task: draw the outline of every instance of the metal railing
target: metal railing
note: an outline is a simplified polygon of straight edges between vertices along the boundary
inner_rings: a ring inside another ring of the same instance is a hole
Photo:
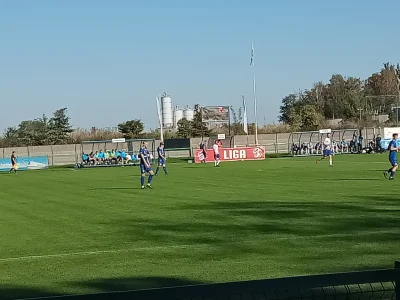
[[[90,300],[103,300],[108,299],[125,300],[129,299],[152,300],[231,300],[241,299],[244,300],[248,299],[255,300],[317,300],[366,299],[370,300],[375,299],[384,300],[388,299],[395,300],[400,300],[400,262],[396,262],[394,269],[389,269],[318,275],[306,276],[238,282],[198,285],[166,288],[132,291],[114,292],[95,294],[77,295],[57,297],[57,299]]]

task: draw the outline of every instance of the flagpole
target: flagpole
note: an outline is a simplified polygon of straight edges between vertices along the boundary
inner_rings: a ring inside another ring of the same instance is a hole
[[[246,147],[250,146],[249,145],[249,141],[248,136],[249,138],[248,129],[248,124],[247,113],[247,109],[245,101],[244,95],[242,95],[243,107],[243,130],[244,130],[246,134],[246,138],[247,142],[246,143]]]
[[[159,121],[160,127],[160,138],[161,142],[164,142],[163,129],[162,119],[161,115],[160,106],[159,98],[157,97],[156,96],[157,109],[157,113]]]
[[[251,61],[253,72],[253,87],[254,105],[255,123],[255,141],[257,147],[258,145],[258,124],[257,111],[257,107],[256,88],[256,78],[255,73],[254,54],[254,50],[253,41],[252,44],[252,56]]]

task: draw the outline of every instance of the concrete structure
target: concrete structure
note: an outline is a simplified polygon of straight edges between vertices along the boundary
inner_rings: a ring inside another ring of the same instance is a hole
[[[183,110],[178,107],[180,106],[176,106],[174,112],[174,128],[177,128],[177,124],[183,117]]]
[[[192,121],[194,118],[194,110],[189,108],[190,107],[186,107],[184,111],[183,112],[183,118],[185,118],[190,121]]]
[[[86,153],[99,150],[112,149],[117,145],[110,143],[102,143],[100,144],[87,144],[83,146],[79,144],[42,146],[34,146],[10,148],[0,148],[0,158],[9,158],[14,149],[18,156],[48,156],[50,166],[73,164],[81,161],[81,157],[82,151]],[[291,144],[290,133],[280,133],[278,134],[259,134],[258,137],[260,145],[265,147],[267,154],[288,153],[288,149],[291,148]],[[202,138],[191,138],[191,149],[182,151],[168,151],[166,154],[167,157],[189,157],[194,149],[198,148]],[[254,146],[255,140],[254,135],[237,135],[232,140],[232,147]],[[374,134],[381,134],[383,137],[383,128],[367,128],[362,131],[365,145],[374,138]],[[347,140],[350,140],[354,131],[349,130],[344,136]],[[117,148],[124,149],[128,149],[127,143],[119,143]],[[301,138],[304,141],[309,141],[311,136],[304,133]],[[138,150],[140,146],[140,141],[133,145],[134,150]],[[160,140],[155,143],[159,144]],[[203,139],[208,141],[208,138]]]
[[[172,128],[174,124],[173,123],[173,111],[172,100],[170,96],[165,92],[162,96],[161,99],[162,119],[164,129],[165,128]]]

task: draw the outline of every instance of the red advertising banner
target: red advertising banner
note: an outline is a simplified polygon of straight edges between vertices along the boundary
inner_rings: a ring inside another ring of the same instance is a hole
[[[265,160],[265,149],[262,147],[241,147],[239,148],[220,148],[219,151],[221,161],[232,161],[253,160]],[[195,163],[201,163],[204,158],[203,150],[199,149],[195,151]],[[207,149],[206,156],[206,162],[214,162],[214,153],[212,149]]]

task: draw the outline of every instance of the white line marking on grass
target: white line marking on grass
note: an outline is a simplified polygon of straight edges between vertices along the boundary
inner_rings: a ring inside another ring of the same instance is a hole
[[[48,258],[56,258],[72,256],[82,256],[91,255],[108,254],[112,254],[124,252],[144,251],[148,250],[173,249],[183,249],[189,247],[197,246],[202,245],[207,245],[205,244],[190,244],[188,245],[180,245],[158,246],[145,247],[133,248],[120,249],[106,250],[89,251],[75,252],[64,253],[52,254],[38,255],[24,256],[18,257],[4,258],[0,259],[0,262],[5,262],[23,260],[37,259]]]
[[[257,244],[259,242],[259,238],[251,240],[243,240],[235,242],[235,241],[223,243],[220,242],[215,244],[205,243],[178,245],[155,246],[132,248],[118,249],[108,250],[88,251],[52,254],[35,255],[5,258],[0,258],[0,262],[7,262],[29,260],[39,259],[56,258],[75,256],[102,255],[100,254],[114,254],[126,252],[131,252],[153,250],[159,250],[178,249],[182,249],[196,247],[213,246],[217,247],[223,245],[248,244],[254,243],[254,240]],[[358,236],[366,236],[376,234],[381,234],[397,232],[397,229],[390,230],[382,230],[370,231],[363,233],[327,234],[323,235],[309,236],[297,236],[273,237],[268,236],[270,239],[279,241],[282,240],[301,239],[308,238],[312,239],[327,238],[337,238],[351,236],[353,235]]]

